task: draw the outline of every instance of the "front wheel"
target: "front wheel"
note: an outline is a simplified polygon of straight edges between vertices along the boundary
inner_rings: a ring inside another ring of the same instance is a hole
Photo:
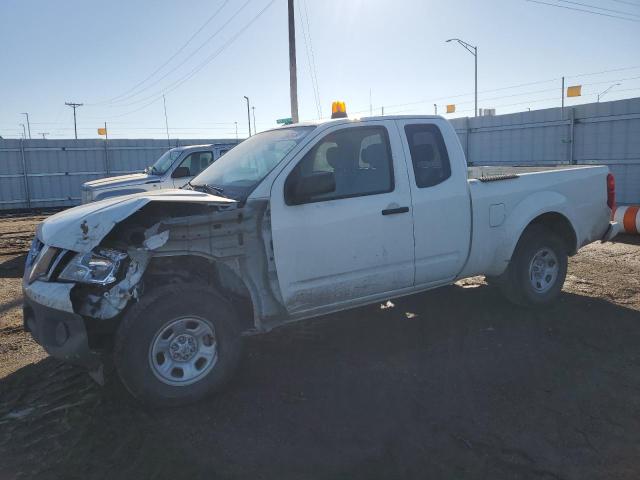
[[[211,290],[190,284],[162,287],[147,294],[126,313],[117,332],[114,359],[118,373],[124,385],[139,401],[156,406],[174,406],[194,402],[221,388],[236,368],[241,357],[241,339],[233,309],[224,299]]]
[[[566,277],[568,261],[567,249],[560,237],[542,225],[532,225],[525,230],[520,239],[514,252],[508,268],[497,280],[498,285],[509,300],[518,305],[529,307],[543,307],[556,300],[560,293]]]

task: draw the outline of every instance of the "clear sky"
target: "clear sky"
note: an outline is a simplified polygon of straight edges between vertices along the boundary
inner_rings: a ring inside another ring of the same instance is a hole
[[[28,111],[33,138],[46,131],[51,139],[73,137],[73,115],[65,100],[84,103],[78,110],[79,138],[97,138],[96,128],[108,121],[110,138],[160,138],[165,136],[162,96],[165,92],[171,138],[235,138],[235,121],[241,137],[247,135],[246,94],[254,105],[258,131],[275,126],[276,119],[290,116],[286,0],[108,0],[0,0],[1,71],[0,78],[0,136],[18,138]],[[640,0],[540,0],[569,8],[560,8],[522,0],[296,0],[300,118],[313,120],[319,116],[311,74],[314,70],[323,117],[328,115],[332,99],[345,100],[350,114],[367,115],[371,101],[376,115],[384,105],[386,113],[433,113],[436,102],[441,114],[446,103],[456,103],[457,113],[448,117],[473,115],[473,57],[459,45],[444,41],[455,36],[478,46],[480,107],[496,108],[498,114],[560,105],[560,77],[567,76],[567,85],[583,84],[583,97],[567,99],[567,105],[595,101],[595,95],[614,83],[621,83],[603,97],[608,100],[640,96]],[[585,5],[598,6],[599,15],[569,9],[586,9]],[[316,70],[308,67],[311,47]]]

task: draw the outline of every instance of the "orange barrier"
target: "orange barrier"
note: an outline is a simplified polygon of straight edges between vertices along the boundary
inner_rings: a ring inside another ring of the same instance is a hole
[[[622,232],[636,234],[640,233],[640,206],[618,206],[613,213],[613,220],[619,223],[622,227]]]

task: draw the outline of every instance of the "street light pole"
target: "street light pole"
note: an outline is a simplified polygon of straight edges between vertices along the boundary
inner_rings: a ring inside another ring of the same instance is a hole
[[[478,115],[478,63],[478,47],[470,44],[460,39],[456,38],[446,40],[446,42],[456,41],[457,42],[470,53],[474,56],[474,65],[475,69],[474,73],[475,81],[475,113],[474,117]]]
[[[294,0],[288,0],[288,30],[289,52],[290,87],[291,118],[293,123],[299,123],[298,108],[297,81],[296,50],[295,31]]]
[[[251,123],[250,108],[250,104],[249,97],[245,96],[244,96],[247,106],[247,117],[248,121],[249,137],[251,137]]]
[[[257,132],[256,122],[255,117],[255,106],[252,106],[253,124],[253,131],[255,135]]]
[[[22,114],[26,116],[27,125],[28,131],[29,139],[31,139],[30,125],[29,116],[27,112],[23,112]]]
[[[613,88],[616,86],[620,86],[622,84],[620,83],[614,83],[601,93],[600,92],[597,96],[597,102],[599,103],[601,98]]]
[[[23,136],[26,140],[27,136],[27,133],[25,128],[25,124],[21,123],[18,125],[22,125],[21,126],[23,130]]]
[[[164,93],[163,96],[163,104],[164,108],[165,124],[167,138],[168,144],[168,148],[172,148],[170,146],[170,139],[168,125],[168,119],[166,107],[166,99]]]

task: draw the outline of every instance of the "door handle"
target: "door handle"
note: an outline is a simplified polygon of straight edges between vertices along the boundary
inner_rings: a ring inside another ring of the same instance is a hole
[[[409,212],[409,207],[405,206],[406,207],[401,207],[386,209],[382,210],[382,215],[389,215],[396,214],[405,213]]]

